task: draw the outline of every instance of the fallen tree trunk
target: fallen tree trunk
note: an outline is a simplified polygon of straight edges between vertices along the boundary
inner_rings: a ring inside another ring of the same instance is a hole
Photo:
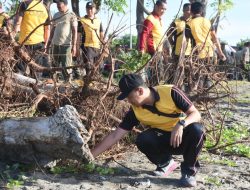
[[[15,79],[15,82],[21,85],[28,86],[31,84],[35,84],[40,85],[43,83],[40,81],[36,81],[38,80],[22,75],[23,74],[13,73],[12,77],[11,77],[14,81]]]
[[[30,87],[33,85],[35,85],[38,90],[43,93],[49,92],[55,89],[55,85],[56,86],[59,93],[66,93],[67,91],[71,91],[75,89],[75,88],[69,85],[67,86],[66,84],[62,83],[56,83],[48,84],[45,82],[40,81],[20,74],[14,73],[13,74],[11,78],[13,81],[12,85],[14,89],[17,88],[18,88],[22,91],[32,93],[33,91],[34,90]],[[26,86],[28,88],[25,88]],[[22,88],[23,86],[24,88]]]
[[[13,118],[0,121],[0,159],[4,160],[15,161],[26,163],[37,163],[43,166],[49,166],[56,163],[56,161],[66,159],[72,159],[82,161],[90,161],[93,159],[87,144],[90,135],[81,122],[79,114],[74,107],[67,105],[61,108],[51,117],[29,118],[19,119]]]

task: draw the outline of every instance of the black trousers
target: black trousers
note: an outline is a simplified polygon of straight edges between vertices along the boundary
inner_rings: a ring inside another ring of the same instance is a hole
[[[45,67],[50,67],[47,56],[38,56],[42,54],[41,53],[38,55],[37,51],[43,51],[44,49],[44,42],[39,42],[41,43],[30,45],[24,45],[24,46],[27,50],[31,56],[36,62],[37,63]],[[25,73],[27,68],[27,64],[25,62],[21,61],[22,62],[17,63],[16,68],[14,69],[16,69],[24,73]],[[49,77],[49,72],[43,72],[42,75],[42,77]],[[35,74],[32,70],[31,72],[31,76],[34,77],[35,75]]]
[[[97,60],[99,55],[100,55],[100,49],[95,48],[91,47],[87,47],[81,46],[83,54],[83,59],[85,64],[86,74],[90,72],[91,69],[93,69],[94,64]]]
[[[146,155],[148,159],[159,167],[163,167],[167,165],[173,154],[174,155],[183,155],[184,160],[181,164],[181,170],[182,174],[195,175],[197,171],[197,167],[199,167],[199,162],[198,164],[197,158],[203,146],[204,137],[203,126],[199,123],[193,123],[184,128],[183,133],[182,142],[179,147],[175,148],[171,146],[170,147],[171,132],[167,132],[159,129],[151,128],[139,134],[136,140],[136,144],[139,150]]]

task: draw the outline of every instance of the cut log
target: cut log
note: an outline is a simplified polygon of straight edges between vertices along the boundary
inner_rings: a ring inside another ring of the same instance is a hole
[[[52,117],[26,118],[19,119],[15,118],[5,119],[0,122],[0,159],[5,160],[22,162],[23,163],[37,163],[43,166],[50,166],[60,160],[71,159],[82,161],[89,161],[93,160],[92,154],[91,154],[87,143],[89,139],[89,133],[81,122],[79,114],[73,106],[65,105],[67,106],[60,108]]]
[[[14,81],[21,85],[28,86],[31,84],[35,84],[40,85],[43,83],[40,81],[36,81],[35,79],[25,76],[21,74],[15,73],[13,73],[12,78],[12,79],[16,80]]]
[[[13,90],[18,89],[23,92],[32,93],[35,97],[34,90],[31,88],[33,84],[35,86],[39,92],[43,93],[52,92],[55,88],[55,84],[48,84],[45,82],[39,80],[37,81],[34,79],[17,73],[13,73],[13,74],[11,77],[11,78],[13,82],[11,83],[13,88],[12,88]],[[60,83],[56,83],[56,86],[59,93],[66,93],[66,92],[74,90],[80,86],[75,85],[75,87],[73,87],[73,85],[66,84],[62,82]]]

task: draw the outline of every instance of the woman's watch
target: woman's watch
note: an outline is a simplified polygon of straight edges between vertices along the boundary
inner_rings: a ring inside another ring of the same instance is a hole
[[[186,123],[185,120],[181,120],[177,123],[182,126],[183,126],[183,129],[186,125],[184,124]]]

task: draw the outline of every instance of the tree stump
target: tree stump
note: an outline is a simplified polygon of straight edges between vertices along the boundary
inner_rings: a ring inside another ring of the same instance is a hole
[[[42,166],[48,166],[56,163],[56,161],[67,159],[72,159],[82,161],[90,161],[93,159],[88,146],[89,135],[81,121],[78,113],[74,107],[67,104],[65,107],[61,107],[54,115],[50,117],[28,118],[15,118],[5,119],[0,122],[0,159],[10,161],[15,161],[25,163],[34,163],[39,164]]]

